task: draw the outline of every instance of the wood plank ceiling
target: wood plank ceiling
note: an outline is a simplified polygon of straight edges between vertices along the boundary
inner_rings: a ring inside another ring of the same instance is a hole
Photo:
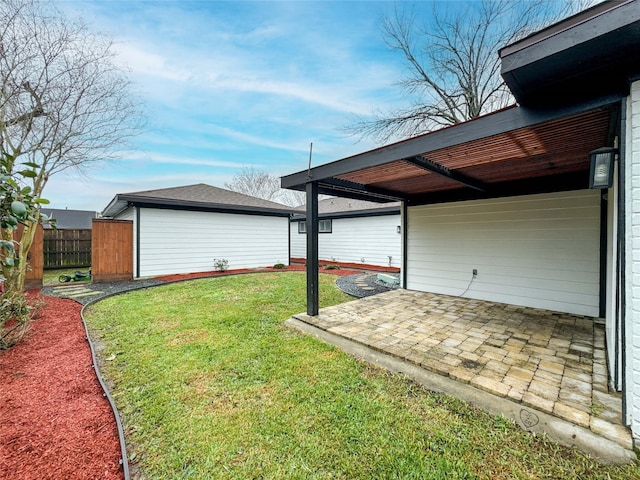
[[[602,108],[504,133],[437,150],[425,152],[417,158],[433,162],[447,170],[462,175],[486,185],[489,191],[495,185],[537,178],[571,174],[587,175],[589,171],[589,153],[600,147],[607,146],[610,141],[611,110]],[[381,189],[408,197],[437,192],[468,188],[464,185],[442,175],[426,170],[406,159],[400,159],[393,162],[340,175],[335,178],[361,185]]]

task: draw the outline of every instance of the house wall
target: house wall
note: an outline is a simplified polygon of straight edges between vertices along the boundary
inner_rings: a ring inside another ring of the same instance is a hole
[[[418,290],[594,316],[599,314],[599,238],[600,206],[599,192],[591,190],[579,191],[412,207],[408,207],[407,276],[407,288]],[[473,278],[472,270],[477,268],[477,277]]]
[[[627,419],[630,423],[636,447],[640,441],[640,80],[631,84],[631,92],[627,104],[627,115],[625,151],[624,161],[625,196],[626,213],[625,217],[626,231],[626,240],[625,244],[626,256],[625,285],[626,298],[625,311],[625,377],[626,383],[625,388]]]
[[[332,223],[332,233],[319,233],[319,260],[353,263],[365,263],[371,265],[401,267],[401,245],[402,235],[397,232],[397,227],[400,223],[400,214],[393,215],[347,218],[333,218]],[[306,234],[298,233],[298,221],[291,222],[291,256],[295,258],[306,258]],[[388,256],[392,256],[391,263]]]
[[[162,209],[142,208],[140,212],[140,269],[139,276],[146,276],[207,271],[214,270],[214,259],[228,259],[228,269],[252,268],[273,265],[277,263],[288,263],[288,218],[254,215],[185,211]],[[117,218],[125,218],[129,213],[125,212]]]

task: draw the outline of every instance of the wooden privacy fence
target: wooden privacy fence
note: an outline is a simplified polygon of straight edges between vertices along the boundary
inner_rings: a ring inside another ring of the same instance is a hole
[[[129,220],[119,220],[93,219],[92,224],[92,281],[96,283],[105,282],[133,280],[133,222]]]
[[[42,225],[38,225],[31,249],[29,250],[28,259],[29,265],[26,272],[25,279],[25,289],[38,288],[42,287],[43,275],[43,230]],[[22,227],[20,227],[18,231],[20,236]]]
[[[92,231],[89,228],[80,230],[44,230],[44,268],[81,267],[87,267],[91,265],[91,245]]]

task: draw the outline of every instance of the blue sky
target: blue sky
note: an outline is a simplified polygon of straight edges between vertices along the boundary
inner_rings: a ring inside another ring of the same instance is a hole
[[[254,167],[280,177],[307,167],[311,141],[315,166],[376,147],[371,141],[359,141],[339,131],[355,115],[369,115],[378,109],[407,103],[393,83],[399,79],[404,68],[402,59],[384,44],[379,29],[380,16],[393,8],[393,2],[289,1],[272,2],[94,1],[58,1],[59,8],[69,16],[81,16],[91,29],[111,34],[115,37],[118,54],[146,107],[149,125],[119,160],[101,164],[82,175],[72,172],[54,175],[43,192],[53,208],[103,210],[115,194],[198,183],[222,186],[244,167]],[[417,7],[430,12],[431,4],[417,3]]]

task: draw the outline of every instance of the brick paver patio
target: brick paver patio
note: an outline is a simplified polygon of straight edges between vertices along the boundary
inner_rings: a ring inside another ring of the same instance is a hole
[[[295,315],[297,319],[317,327],[413,363],[431,371],[563,419],[587,429],[631,449],[631,434],[621,423],[621,396],[608,390],[605,353],[604,325],[596,319],[544,310],[406,290],[396,290],[320,310],[319,316]]]

